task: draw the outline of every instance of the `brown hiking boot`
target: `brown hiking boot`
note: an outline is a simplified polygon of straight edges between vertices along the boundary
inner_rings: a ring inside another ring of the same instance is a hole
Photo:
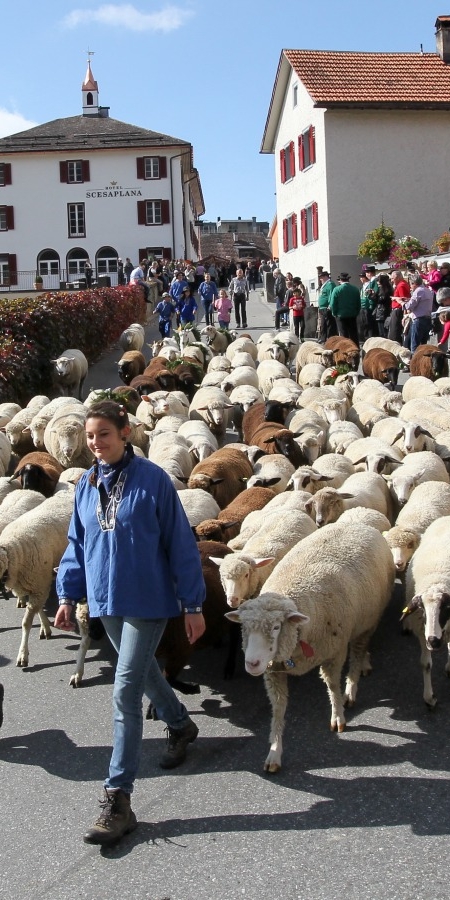
[[[114,844],[137,827],[137,821],[130,805],[130,795],[121,790],[111,790],[104,788],[104,799],[99,801],[102,810],[96,822],[85,834],[83,838],[85,843],[108,845]]]
[[[187,725],[181,729],[177,729],[166,727],[167,737],[167,749],[158,764],[163,768],[168,769],[173,768],[183,763],[186,757],[186,751],[188,744],[194,742],[198,735],[198,727],[189,717]]]

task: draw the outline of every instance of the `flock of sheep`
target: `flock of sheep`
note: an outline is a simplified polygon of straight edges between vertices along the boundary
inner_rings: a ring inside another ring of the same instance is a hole
[[[123,397],[129,409],[134,450],[164,468],[175,487],[197,539],[206,585],[204,645],[229,634],[228,652],[223,676],[233,677],[241,632],[247,672],[263,676],[272,708],[270,750],[264,769],[274,773],[281,767],[282,739],[288,694],[287,675],[300,675],[318,666],[330,697],[332,730],[345,728],[344,707],[354,705],[360,675],[370,671],[368,643],[392,594],[396,577],[404,584],[403,627],[415,633],[420,643],[425,702],[431,707],[436,703],[431,682],[431,652],[450,640],[450,385],[447,357],[431,344],[419,348],[414,355],[392,341],[371,337],[362,348],[339,336],[324,344],[266,333],[255,343],[248,334],[223,333],[211,325],[198,332],[188,328],[152,346],[152,358],[148,366],[142,352],[145,340],[143,327],[134,323],[122,335],[118,375],[123,384],[112,389],[114,398]],[[83,428],[87,407],[104,392],[92,391],[83,403],[80,397],[88,365],[81,351],[67,350],[54,364],[58,398],[34,397],[25,408],[0,403],[0,578],[25,609],[17,666],[28,666],[28,637],[36,612],[41,620],[40,638],[48,638],[52,632],[44,610],[54,573],[65,547],[76,482],[91,461]],[[159,649],[169,681],[186,692],[189,688],[177,679],[191,653],[181,617],[170,621]],[[80,685],[90,641],[86,603],[76,607],[81,639],[72,685]],[[396,386],[401,367],[411,373],[400,393]],[[340,681],[347,660],[345,692]]]

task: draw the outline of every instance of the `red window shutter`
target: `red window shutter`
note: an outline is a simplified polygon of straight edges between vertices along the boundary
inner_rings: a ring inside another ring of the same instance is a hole
[[[137,159],[136,157],[137,173],[137,178],[140,179],[144,179],[145,177],[145,167],[144,158],[142,157],[138,157]]]
[[[168,199],[161,201],[161,210],[162,224],[170,224],[170,208]]]
[[[167,161],[166,157],[159,157],[159,177],[162,178],[166,178],[167,176]]]
[[[306,209],[301,209],[301,241],[302,245],[307,245],[307,216]]]
[[[287,219],[283,219],[283,248],[284,252],[288,252],[288,224]]]
[[[292,218],[292,245],[294,249],[298,247],[298,238],[297,219],[297,215],[293,213]]]
[[[137,201],[137,209],[138,225],[146,225],[146,200]]]
[[[11,164],[9,163],[4,163],[3,165],[4,181],[4,185],[11,185],[12,183],[12,171]]]
[[[314,164],[316,161],[315,138],[315,128],[310,125],[308,137],[309,141],[309,152],[310,164]]]
[[[138,252],[138,264],[143,260],[147,259],[147,249],[145,248],[141,248]]]
[[[319,235],[318,222],[318,205],[316,202],[312,204],[312,232],[313,240],[318,240]]]
[[[7,206],[5,207],[6,211],[6,226],[7,230],[14,230],[14,207],[12,206]]]
[[[167,248],[163,248],[163,259],[166,260],[171,260],[172,258],[172,251],[171,247],[165,247]]]
[[[295,150],[294,143],[292,140],[289,145],[290,168],[290,173],[291,177],[295,177]]]
[[[83,160],[82,163],[82,172],[83,182],[89,182],[90,180],[90,164],[89,160]]]
[[[283,148],[280,152],[280,164],[281,182],[284,184],[286,180],[286,167],[285,152]]]
[[[16,254],[8,254],[8,259],[9,285],[12,286],[17,285],[18,281],[17,274],[17,258]]]
[[[64,183],[68,183],[68,165],[67,161],[60,161],[59,165],[60,167],[60,182]]]
[[[300,171],[303,171],[305,167],[304,141],[303,134],[298,137],[298,147],[299,167]]]

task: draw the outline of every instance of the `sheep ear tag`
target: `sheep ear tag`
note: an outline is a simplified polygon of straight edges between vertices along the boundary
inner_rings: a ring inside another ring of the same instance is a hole
[[[300,640],[300,646],[302,650],[305,657],[309,658],[313,656],[314,656],[314,651],[310,644],[302,640]]]

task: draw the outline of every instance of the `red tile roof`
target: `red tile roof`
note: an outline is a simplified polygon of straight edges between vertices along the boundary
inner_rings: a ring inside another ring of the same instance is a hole
[[[434,108],[450,108],[450,65],[446,65],[437,53],[394,53],[305,50],[284,50],[283,54],[294,70],[317,106],[322,107],[337,107]]]

